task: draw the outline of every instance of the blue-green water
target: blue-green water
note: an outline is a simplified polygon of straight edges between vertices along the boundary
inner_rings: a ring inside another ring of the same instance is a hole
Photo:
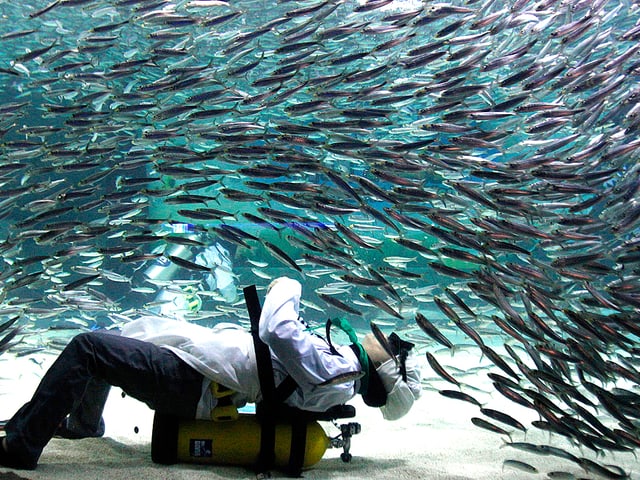
[[[9,351],[21,355],[35,332],[53,328],[114,328],[159,304],[157,292],[193,284],[202,303],[186,313],[190,320],[207,324],[246,317],[242,297],[230,302],[205,287],[203,270],[171,260],[171,252],[187,238],[201,242],[190,258],[218,239],[231,253],[237,294],[247,284],[267,285],[271,278],[286,274],[304,282],[304,318],[313,324],[346,314],[361,333],[369,330],[369,321],[403,332],[424,350],[438,345],[416,325],[416,313],[422,314],[456,344],[469,343],[469,326],[490,346],[516,345],[533,375],[502,348],[501,356],[520,372],[519,387],[559,401],[565,414],[588,422],[562,384],[574,386],[596,402],[619,402],[621,412],[607,406],[599,411],[631,437],[599,431],[618,446],[634,449],[637,441],[638,327],[638,164],[638,4],[630,1],[482,1],[431,3],[402,1],[354,2],[63,1],[0,4],[0,53],[0,229],[2,322],[17,319],[2,335],[20,328]],[[178,267],[172,283],[151,281],[143,275],[157,258]],[[589,442],[587,427],[566,433],[561,422],[554,426],[579,443]],[[631,383],[635,393],[610,390],[622,379]],[[188,223],[199,237],[183,232]]]

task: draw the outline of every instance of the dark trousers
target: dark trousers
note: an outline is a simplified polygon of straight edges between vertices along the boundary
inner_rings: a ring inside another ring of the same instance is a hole
[[[156,411],[185,418],[194,418],[198,401],[201,395],[203,376],[180,359],[171,351],[149,343],[104,332],[92,332],[78,335],[67,345],[42,379],[31,400],[18,410],[5,427],[9,452],[27,463],[36,463],[44,447],[54,435],[61,422],[69,415],[66,425],[69,431],[75,432],[80,436],[100,435],[103,430],[102,412],[111,385],[120,387],[126,394],[143,402]]]

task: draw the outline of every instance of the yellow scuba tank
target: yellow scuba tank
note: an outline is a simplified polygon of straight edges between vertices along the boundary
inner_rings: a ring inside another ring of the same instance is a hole
[[[180,462],[189,463],[218,464],[245,466],[254,466],[258,461],[260,452],[261,432],[261,425],[255,414],[239,414],[236,420],[218,422],[205,420],[181,420],[175,417],[156,413],[154,419],[151,450],[153,462],[164,464],[171,464]],[[321,425],[316,421],[307,421],[306,426],[306,438],[302,468],[306,469],[318,463],[330,445],[330,441]],[[290,423],[285,422],[276,424],[275,433],[275,467],[286,467],[292,462],[292,446],[297,443]]]

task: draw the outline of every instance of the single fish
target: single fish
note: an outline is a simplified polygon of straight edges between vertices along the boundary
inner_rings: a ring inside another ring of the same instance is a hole
[[[435,325],[428,320],[424,315],[417,311],[415,318],[415,320],[418,325],[427,335],[435,340],[442,345],[450,349],[454,349],[454,345],[439,331]]]
[[[426,356],[429,364],[438,375],[447,381],[456,385],[460,388],[460,382],[454,378],[451,374],[447,372],[437,360],[430,352],[426,352]]]
[[[360,378],[364,375],[364,372],[358,371],[350,372],[344,373],[324,381],[319,384],[319,386],[329,386],[342,384],[346,383],[350,383]]]
[[[538,472],[537,468],[525,462],[518,460],[511,459],[507,459],[503,461],[503,471],[505,467],[514,469],[533,474]]]
[[[450,398],[467,402],[477,406],[481,408],[482,404],[470,395],[456,390],[440,390],[439,393],[444,396]]]
[[[397,311],[387,303],[383,300],[371,294],[365,293],[360,293],[361,297],[366,300],[372,305],[379,308],[393,316],[399,319],[405,318]]]
[[[20,317],[20,315],[18,315],[14,317],[1,324],[0,325],[0,333],[6,330],[14,324]]]
[[[517,420],[511,416],[507,414],[493,409],[485,408],[481,408],[481,413],[493,419],[522,431],[526,433],[526,427],[521,423]]]
[[[398,364],[398,360],[391,346],[387,337],[381,330],[375,322],[370,322],[370,327],[373,334],[376,339],[390,358],[392,358],[397,366]]]
[[[11,343],[16,336],[22,332],[22,327],[12,328],[6,335],[0,339],[0,355],[8,350],[15,345],[21,341]]]
[[[290,266],[301,273],[302,269],[300,267],[290,256],[277,246],[268,241],[264,241],[263,244],[277,259]]]
[[[165,255],[170,261],[183,268],[194,271],[208,272],[212,271],[210,267],[194,262],[187,260],[175,255]]]
[[[362,316],[362,313],[358,310],[345,303],[338,299],[330,295],[318,292],[317,293],[318,296],[327,303],[339,309],[351,314],[355,315]]]
[[[62,291],[68,291],[75,290],[101,277],[101,273],[96,273],[98,274],[91,275],[81,278],[62,287]]]

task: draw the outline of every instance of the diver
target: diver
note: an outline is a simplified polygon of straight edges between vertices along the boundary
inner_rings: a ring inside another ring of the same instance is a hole
[[[191,323],[162,317],[142,317],[125,325],[120,335],[110,332],[88,332],[74,337],[43,377],[33,396],[5,425],[6,436],[0,438],[0,466],[18,469],[35,469],[44,447],[54,435],[66,438],[100,437],[104,434],[103,410],[110,386],[118,386],[128,395],[145,403],[156,412],[188,419],[209,419],[218,399],[212,393],[214,384],[233,391],[232,402],[238,407],[261,400],[261,390],[254,346],[256,336],[268,347],[276,389],[287,383],[283,404],[303,410],[320,412],[346,403],[359,393],[367,405],[379,408],[386,420],[395,420],[408,413],[421,391],[419,367],[411,351],[413,345],[392,334],[384,339],[368,334],[360,343],[346,321],[337,322],[350,337],[351,345],[333,345],[330,340],[311,332],[298,315],[302,286],[298,281],[280,276],[269,285],[254,336],[239,325],[221,322],[211,329]]]

